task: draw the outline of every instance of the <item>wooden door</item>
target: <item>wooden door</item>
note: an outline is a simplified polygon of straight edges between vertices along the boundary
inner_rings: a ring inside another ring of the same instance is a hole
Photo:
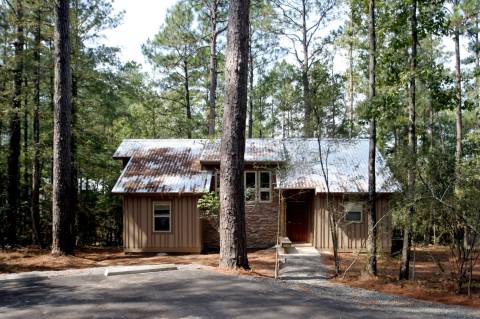
[[[308,210],[306,202],[287,202],[287,214],[286,218],[287,226],[286,228],[287,232],[287,236],[292,242],[303,243],[308,242]]]

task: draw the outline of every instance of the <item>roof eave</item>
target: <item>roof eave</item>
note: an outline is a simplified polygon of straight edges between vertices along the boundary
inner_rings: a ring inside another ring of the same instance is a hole
[[[277,161],[244,161],[244,164],[261,164],[259,163],[266,164],[284,164],[288,162],[285,160],[279,160]],[[215,165],[220,164],[220,160],[200,160],[200,164],[205,165]]]

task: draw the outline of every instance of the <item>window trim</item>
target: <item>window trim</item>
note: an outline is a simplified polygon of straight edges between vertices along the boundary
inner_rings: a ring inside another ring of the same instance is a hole
[[[257,201],[257,196],[258,180],[257,171],[247,170],[245,170],[244,173],[244,190],[245,194],[244,197],[244,201],[247,203],[253,203]],[[246,190],[251,188],[247,188],[246,183],[246,177],[247,173],[253,173],[255,177],[255,182],[254,193],[253,191],[254,196],[253,200],[247,200],[246,195]]]
[[[156,201],[152,203],[152,214],[153,222],[152,226],[154,234],[155,233],[171,233],[172,231],[172,205],[171,201]],[[164,230],[155,230],[155,217],[158,216],[166,216],[164,215],[156,215],[155,212],[155,206],[158,205],[167,205],[169,208],[169,216],[168,214],[169,220],[169,229],[168,231]]]
[[[364,202],[347,202],[343,205],[344,207],[344,222],[348,223],[352,223],[359,224],[363,223],[363,219],[364,211],[363,213],[364,207]],[[360,213],[360,220],[357,221],[347,220],[347,214],[350,212],[357,212],[359,211]],[[357,210],[358,206],[359,207],[361,208]]]
[[[272,201],[272,172],[267,170],[263,170],[265,171],[257,171],[259,183],[258,184],[258,201],[264,203],[271,203]],[[263,173],[268,173],[269,177],[269,187],[267,188],[262,188],[261,185],[261,174]],[[269,194],[269,200],[262,200],[261,197],[261,192],[268,192]]]
[[[219,198],[220,195],[220,171],[215,171],[214,178],[214,191]]]

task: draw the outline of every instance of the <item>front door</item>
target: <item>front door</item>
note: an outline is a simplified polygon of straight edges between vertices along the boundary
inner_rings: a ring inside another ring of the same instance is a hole
[[[307,242],[308,238],[308,208],[305,201],[301,201],[297,202],[287,202],[287,213],[286,219],[287,225],[286,229],[287,233],[287,236],[292,242],[303,243]]]

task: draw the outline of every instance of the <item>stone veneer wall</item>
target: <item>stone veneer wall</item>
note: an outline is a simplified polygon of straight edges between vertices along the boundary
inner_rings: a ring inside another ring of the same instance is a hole
[[[245,207],[246,221],[247,244],[248,248],[266,248],[274,246],[276,243],[278,216],[278,191],[272,190],[272,201],[268,203],[254,202],[256,203],[246,203]],[[219,249],[219,235],[215,228],[211,226],[208,222],[203,221],[202,225],[203,231],[203,243],[204,249]]]

